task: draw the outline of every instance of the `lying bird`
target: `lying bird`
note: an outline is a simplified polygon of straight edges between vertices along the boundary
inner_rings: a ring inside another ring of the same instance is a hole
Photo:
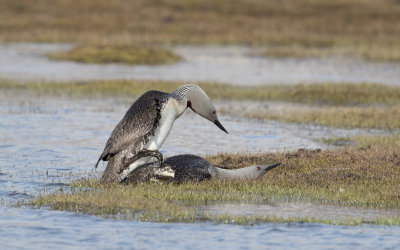
[[[211,121],[219,127],[224,132],[228,133],[219,121],[216,112],[215,108],[207,95],[199,86],[191,84],[187,84],[170,93],[153,90],[145,93],[137,100],[131,106],[123,118],[113,130],[106,144],[103,152],[99,158],[95,166],[96,167],[101,160],[109,162],[100,182],[104,183],[122,181],[136,168],[147,163],[153,158],[157,159],[159,166],[161,166],[163,160],[163,156],[158,150],[164,142],[170,131],[175,120],[181,116],[188,107],[201,116]]]
[[[122,182],[125,184],[136,184],[151,181],[166,181],[178,183],[187,182],[199,182],[210,179],[255,179],[261,176],[270,170],[280,165],[279,163],[268,166],[260,166],[262,165],[251,166],[233,170],[229,169],[223,169],[215,166],[208,161],[198,156],[189,154],[179,155],[167,158],[163,163],[161,167],[155,166],[157,163],[149,163],[137,168],[128,175]]]

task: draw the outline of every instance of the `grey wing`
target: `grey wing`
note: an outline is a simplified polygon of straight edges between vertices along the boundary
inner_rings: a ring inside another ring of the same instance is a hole
[[[129,148],[129,153],[135,155],[144,147],[149,139],[154,133],[155,129],[158,125],[161,117],[160,113],[161,107],[160,101],[165,97],[166,93],[157,91],[149,91],[141,96],[138,100],[133,103],[123,118],[114,129],[107,142],[104,150],[97,162],[96,168],[100,160],[107,161],[112,157],[122,151]]]

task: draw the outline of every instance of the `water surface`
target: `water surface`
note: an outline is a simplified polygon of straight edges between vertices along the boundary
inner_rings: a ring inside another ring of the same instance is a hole
[[[236,215],[243,216],[241,215],[252,216],[275,216],[288,219],[296,217],[304,217],[322,220],[331,219],[329,220],[344,222],[351,219],[362,220],[367,222],[382,218],[392,218],[400,215],[400,210],[396,209],[363,208],[357,207],[349,207],[329,205],[316,204],[304,202],[277,202],[271,201],[266,204],[219,204],[203,206],[202,205],[201,210],[209,214],[216,215]]]
[[[369,62],[357,59],[345,58],[323,58],[301,59],[291,58],[283,59],[259,57],[254,49],[248,47],[232,46],[180,46],[170,48],[185,59],[181,63],[169,65],[148,66],[144,65],[132,66],[120,64],[86,64],[64,61],[55,61],[47,58],[46,54],[57,51],[63,51],[71,49],[73,45],[21,43],[11,44],[0,44],[0,78],[4,78],[20,80],[55,80],[59,81],[86,80],[128,79],[149,80],[164,80],[190,82],[210,81],[241,85],[286,84],[304,83],[341,82],[359,83],[368,82],[381,83],[393,85],[400,85],[400,63],[378,62]]]
[[[98,217],[59,211],[39,210],[20,208],[6,208],[0,207],[0,241],[3,249],[53,249],[57,248],[80,249],[177,249],[206,249],[211,247],[217,249],[223,248],[236,249],[259,249],[274,248],[285,249],[289,248],[304,249],[341,249],[345,248],[366,249],[395,249],[400,247],[400,227],[370,226],[336,226],[306,223],[276,224],[269,223],[252,226],[245,226],[205,223],[198,224],[174,223],[165,224],[103,219]]]

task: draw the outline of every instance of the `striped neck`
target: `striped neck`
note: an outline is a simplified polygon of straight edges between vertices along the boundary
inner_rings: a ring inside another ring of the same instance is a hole
[[[177,113],[177,118],[182,115],[185,110],[186,110],[188,106],[187,101],[187,92],[195,86],[197,85],[187,84],[185,84],[174,91],[170,93],[170,97],[174,99],[176,101],[172,103],[175,105],[175,109]]]
[[[170,93],[170,96],[176,100],[179,107],[177,107],[179,110],[185,111],[188,106],[187,102],[188,100],[187,95],[189,91],[199,88],[197,85],[191,84],[185,84],[174,91]]]
[[[187,99],[187,92],[193,89],[198,88],[199,88],[198,86],[191,84],[185,84],[174,91],[170,93],[170,94],[178,100],[183,102],[184,100],[186,103]]]

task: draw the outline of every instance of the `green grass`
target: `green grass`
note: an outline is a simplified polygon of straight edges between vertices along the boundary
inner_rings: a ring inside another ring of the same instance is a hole
[[[240,203],[261,204],[276,200],[291,200],[345,206],[400,209],[400,183],[397,178],[400,174],[400,135],[388,137],[362,137],[354,138],[358,146],[322,151],[300,150],[296,152],[252,154],[243,155],[231,154],[207,157],[214,164],[230,168],[236,168],[254,164],[268,164],[281,161],[281,167],[269,172],[259,180],[235,181],[212,180],[201,183],[171,184],[148,183],[128,186],[117,184],[101,185],[97,179],[84,179],[71,184],[72,191],[61,190],[57,193],[40,196],[29,204],[37,207],[48,206],[53,209],[73,211],[122,219],[134,219],[144,221],[171,222],[194,222],[209,221],[223,223],[249,224],[263,222],[314,222],[336,224],[358,224],[367,222],[361,219],[352,219],[341,221],[330,219],[300,218],[282,218],[271,216],[255,216],[251,217],[241,216],[208,214],[199,210],[198,206],[210,204]],[[400,217],[374,219],[367,223],[400,225]]]
[[[151,65],[176,63],[181,60],[181,57],[168,50],[163,49],[122,46],[99,46],[95,47],[91,46],[84,46],[75,48],[69,51],[63,52],[53,53],[48,56],[52,59],[59,60],[67,60],[85,63],[114,63],[137,64],[146,64]]]
[[[238,0],[233,1],[213,0],[197,0],[193,1],[177,0],[138,0],[134,1],[116,0],[111,2],[106,0],[93,1],[89,0],[74,1],[62,0],[38,0],[34,2],[27,0],[1,0],[0,5],[0,15],[3,20],[0,24],[1,41],[48,42],[71,42],[87,46],[105,45],[110,46],[130,46],[134,44],[139,46],[175,44],[244,44],[269,48],[267,54],[283,56],[311,56],[327,53],[351,54],[374,60],[400,60],[400,45],[398,41],[400,34],[399,22],[400,18],[400,4],[394,0],[375,1],[371,0],[300,0],[286,1]]]

